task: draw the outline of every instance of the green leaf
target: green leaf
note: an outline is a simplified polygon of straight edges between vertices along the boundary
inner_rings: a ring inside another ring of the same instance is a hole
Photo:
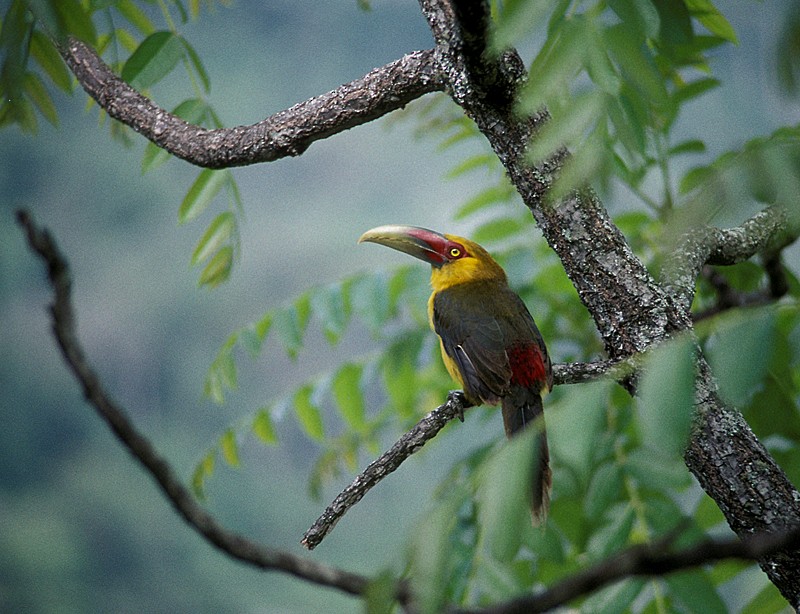
[[[721,318],[717,328],[707,347],[707,355],[720,389],[720,394],[729,402],[738,407],[745,405],[747,401],[759,388],[767,372],[774,345],[775,333],[775,310],[767,308],[758,310],[754,312],[738,311]]]
[[[457,210],[454,218],[458,220],[463,219],[474,213],[483,209],[490,205],[509,201],[514,192],[513,188],[507,180],[501,183],[484,189],[475,196],[471,198]]]
[[[504,240],[517,234],[526,227],[526,223],[514,218],[504,217],[489,221],[477,227],[473,233],[473,237],[476,242],[486,244]]]
[[[669,46],[689,45],[692,41],[694,35],[690,15],[686,5],[683,0],[653,0],[653,4],[657,7],[661,24],[660,33],[660,39]]]
[[[245,328],[240,331],[239,339],[243,347],[249,352],[252,357],[257,357],[260,353],[263,342],[267,335],[271,327],[274,315],[274,312],[267,312],[257,321],[250,324]]]
[[[379,573],[378,575],[371,579],[363,595],[364,602],[364,606],[366,614],[390,614],[394,611],[396,602],[397,580],[394,575],[390,570],[386,570]]]
[[[59,40],[65,40],[68,36],[73,36],[93,46],[96,44],[97,35],[90,15],[79,0],[24,0],[27,6],[44,27],[48,34]]]
[[[273,317],[272,323],[282,343],[287,354],[290,358],[295,359],[302,346],[310,312],[310,300],[307,292],[302,296],[291,306],[278,310]]]
[[[556,34],[551,35],[531,65],[529,78],[521,91],[519,103],[521,112],[529,115],[539,112],[543,106],[551,106],[550,103],[563,99],[569,92],[569,87],[583,66],[585,56],[588,52],[584,26],[586,20],[574,18],[559,24]]]
[[[425,514],[424,522],[420,522],[414,534],[411,557],[413,573],[410,578],[414,594],[417,600],[416,605],[423,614],[435,614],[443,611],[446,601],[452,564],[451,563],[452,547],[451,536],[458,517],[457,513],[461,503],[458,491],[454,491],[442,504]]]
[[[239,467],[240,465],[238,450],[238,446],[235,433],[232,429],[228,429],[220,438],[220,446],[223,458],[228,465],[232,467]]]
[[[661,451],[655,451],[644,448],[636,448],[629,453],[623,469],[641,485],[660,491],[671,490],[680,490],[686,488],[691,482],[690,475],[680,456],[676,455],[668,456]]]
[[[212,367],[207,374],[204,382],[203,391],[203,395],[211,399],[215,403],[219,405],[224,404],[224,390],[217,370]]]
[[[229,242],[234,234],[236,226],[236,222],[234,214],[230,211],[226,211],[216,216],[198,243],[192,255],[191,260],[191,265],[197,265],[203,262]]]
[[[38,74],[30,72],[25,76],[24,83],[24,91],[45,119],[54,126],[58,126],[58,113],[54,104],[47,90]]]
[[[688,101],[699,97],[709,91],[719,86],[721,83],[718,79],[712,78],[703,78],[685,84],[678,88],[672,97],[673,102],[678,105]]]
[[[186,223],[201,214],[219,192],[229,179],[229,170],[218,170],[204,169],[199,174],[184,198],[179,208],[178,217],[180,224]]]
[[[781,594],[778,590],[775,585],[770,582],[765,582],[765,586],[759,592],[751,601],[742,608],[741,612],[756,612],[759,614],[776,614],[786,612],[788,608],[786,599]]]
[[[200,286],[208,286],[212,288],[217,286],[225,281],[229,278],[233,263],[233,248],[230,246],[225,246],[218,251],[210,260],[201,273],[198,282]]]
[[[541,426],[528,428],[500,446],[499,450],[487,460],[482,468],[477,497],[479,504],[479,521],[483,537],[493,558],[502,562],[507,562],[513,559],[519,549],[525,529],[530,526],[530,505],[533,474],[539,458],[539,453]]]
[[[354,278],[349,286],[350,302],[354,310],[369,329],[372,334],[377,336],[381,333],[390,315],[390,302],[389,291],[385,276],[379,272],[375,274],[369,274]]]
[[[660,27],[660,18],[657,10],[653,3],[649,0],[610,0],[609,5],[612,10],[627,24],[636,32],[641,32],[648,38],[655,38],[658,34]]]
[[[710,0],[684,0],[692,16],[698,20],[713,35],[720,38],[735,44],[739,44],[735,31],[729,22],[713,4]]]
[[[320,410],[317,407],[312,400],[313,390],[312,386],[306,385],[299,389],[294,396],[293,403],[298,420],[304,431],[311,438],[320,441],[324,441],[324,429]]]
[[[449,179],[453,179],[461,176],[479,168],[486,168],[490,169],[496,166],[497,158],[494,154],[479,154],[468,158],[446,173],[445,177]]]
[[[363,432],[366,426],[364,397],[361,388],[362,366],[354,363],[347,363],[338,370],[333,379],[332,388],[333,396],[343,418],[350,428],[357,432]]]
[[[211,450],[196,467],[191,480],[193,492],[200,499],[205,499],[205,483],[207,479],[213,475],[215,467],[215,450]]]
[[[628,612],[630,607],[642,591],[645,585],[645,581],[641,579],[636,578],[623,581],[612,585],[599,591],[591,596],[583,603],[582,612],[590,612],[593,614],[617,614],[621,612]]]
[[[550,451],[564,464],[571,468],[580,479],[583,485],[587,485],[594,468],[596,445],[605,425],[606,412],[612,383],[605,381],[598,381],[567,389],[564,395],[555,406],[547,408],[547,420],[548,438],[551,442]]]
[[[521,38],[527,35],[538,26],[543,23],[551,9],[549,3],[525,0],[504,0],[501,5],[502,9],[496,17],[490,41],[491,49],[498,54],[517,44]]]
[[[640,430],[644,446],[648,449],[668,457],[675,456],[682,457],[688,440],[694,404],[694,389],[695,371],[694,344],[689,336],[680,336],[666,342],[648,352],[639,387],[638,405]]]
[[[534,140],[528,154],[530,160],[535,163],[545,160],[562,147],[575,148],[606,113],[606,99],[604,94],[594,91],[578,96],[574,102],[574,112],[567,117],[557,117],[547,123]]]
[[[708,495],[702,495],[695,509],[693,516],[694,521],[701,530],[707,531],[720,525],[725,522],[725,518],[718,505]]]
[[[182,38],[169,31],[158,31],[147,37],[125,63],[120,76],[133,87],[138,90],[146,89],[159,81],[169,73],[185,55],[185,48]]]
[[[625,90],[628,96],[639,98],[646,104],[646,108],[660,108],[671,103],[662,77],[652,55],[645,51],[646,47],[639,36],[633,35],[623,25],[606,29],[604,39],[608,47],[610,55],[618,65],[625,84]],[[652,118],[647,118],[647,122],[652,123]]]
[[[271,445],[278,443],[277,435],[271,417],[270,412],[268,408],[263,408],[257,412],[252,424],[252,431],[263,443]]]
[[[200,57],[192,45],[184,39],[181,39],[191,64],[202,83],[204,91],[207,95],[210,91],[210,79],[203,63]]]
[[[598,519],[602,518],[607,509],[620,497],[623,489],[622,473],[618,465],[614,462],[607,462],[600,466],[593,475],[584,499],[585,514],[587,518]]]
[[[133,0],[116,0],[113,4],[120,14],[144,36],[148,36],[154,33],[155,27],[152,22]]]
[[[332,344],[337,343],[347,326],[351,311],[347,295],[349,288],[349,284],[336,284],[314,290],[310,296],[312,310],[321,323],[327,341]]]
[[[596,560],[602,559],[618,551],[629,542],[636,518],[634,511],[629,502],[612,507],[604,516],[610,520],[606,524],[591,533],[586,548]]]
[[[685,611],[691,614],[726,614],[728,610],[704,569],[694,569],[690,571],[676,573],[667,575],[664,580],[672,593],[682,604]]]
[[[32,34],[30,46],[30,54],[44,71],[55,85],[64,92],[70,93],[73,87],[72,82],[72,78],[62,58],[51,40],[45,36],[42,32],[35,30]]]
[[[417,379],[418,359],[422,344],[423,337],[418,334],[404,335],[384,352],[381,361],[381,372],[387,393],[393,405],[403,417],[409,417],[415,414],[416,406],[419,390]]]
[[[684,141],[674,146],[669,149],[669,155],[674,156],[690,153],[703,153],[707,150],[704,141],[692,139]]]

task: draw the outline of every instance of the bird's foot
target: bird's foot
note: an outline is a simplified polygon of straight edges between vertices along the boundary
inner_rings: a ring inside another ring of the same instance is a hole
[[[457,409],[457,416],[460,422],[464,423],[464,409],[470,407],[471,405],[464,394],[462,390],[451,390],[448,394],[448,403],[454,403]]]

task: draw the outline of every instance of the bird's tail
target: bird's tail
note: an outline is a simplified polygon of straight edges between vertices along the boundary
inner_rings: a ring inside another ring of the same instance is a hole
[[[514,399],[514,395],[510,395],[502,399],[502,412],[506,435],[510,438],[529,426],[540,430],[539,443],[535,450],[535,456],[532,460],[533,468],[532,476],[531,507],[532,521],[535,527],[543,524],[546,519],[549,506],[552,476],[549,464],[549,452],[546,435],[542,405],[542,400],[540,394],[528,394],[522,402],[518,399]]]

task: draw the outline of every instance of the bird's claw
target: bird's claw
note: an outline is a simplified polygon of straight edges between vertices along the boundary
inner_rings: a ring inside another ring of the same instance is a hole
[[[457,409],[456,415],[460,422],[464,423],[464,410],[467,405],[466,397],[465,397],[463,392],[459,390],[453,390],[448,393],[448,401],[455,404]]]

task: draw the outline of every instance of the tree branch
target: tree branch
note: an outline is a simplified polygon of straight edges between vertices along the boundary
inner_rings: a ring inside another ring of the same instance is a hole
[[[364,497],[368,491],[396,469],[409,457],[440,432],[448,422],[458,417],[463,421],[464,410],[471,407],[461,391],[453,391],[448,396],[448,400],[425,416],[411,429],[402,436],[392,447],[371,463],[340,493],[306,532],[300,543],[311,551],[321,543],[347,511]],[[585,382],[603,375],[619,365],[609,360],[592,363],[553,364],[554,384],[559,385]]]
[[[689,311],[695,294],[695,283],[705,265],[732,265],[746,260],[760,253],[769,257],[777,253],[797,238],[800,229],[790,227],[789,218],[785,209],[773,206],[759,212],[738,227],[723,229],[705,226],[692,229],[683,236],[677,249],[672,251],[662,270],[662,285],[680,308]]]
[[[589,189],[572,192],[559,202],[550,202],[547,196],[567,152],[563,152],[540,164],[532,165],[525,154],[532,136],[547,118],[546,112],[525,119],[493,104],[475,88],[470,88],[470,70],[463,52],[462,30],[454,22],[453,0],[419,0],[437,42],[437,58],[456,100],[474,121],[504,165],[511,180],[535,218],[547,242],[558,255],[570,279],[595,322],[610,359],[621,360],[639,353],[681,331],[691,330],[692,322],[687,300],[676,300],[657,283],[632,251],[594,193]],[[708,494],[717,502],[732,528],[742,537],[764,530],[772,531],[800,522],[800,494],[762,446],[738,411],[725,405],[719,397],[711,370],[700,352],[697,366],[696,425],[685,456],[686,464]],[[800,568],[800,551],[768,555],[758,563],[790,603],[800,605],[800,581],[795,570]],[[700,260],[699,268],[713,253],[715,261],[736,257],[722,249],[724,240]],[[633,380],[628,382],[629,390],[635,393]]]
[[[656,543],[636,545],[564,579],[545,590],[481,609],[462,609],[452,610],[452,614],[531,614],[549,611],[618,581],[635,576],[659,576],[726,559],[758,560],[777,552],[800,547],[800,524],[788,530],[777,533],[760,533],[743,539],[733,538],[722,540],[704,540],[682,550],[670,551],[669,546],[674,536],[670,536]]]
[[[158,106],[117,77],[92,48],[72,37],[59,51],[85,91],[112,117],[129,126],[166,151],[197,166],[212,168],[239,166],[272,161],[288,156],[299,156],[314,142],[376,119],[402,107],[423,94],[443,90],[443,83],[432,50],[411,53],[331,92],[309,99],[252,125],[220,129],[208,129],[188,123]]]
[[[71,282],[68,264],[47,232],[38,228],[27,213],[19,210],[17,217],[26,234],[30,248],[40,256],[47,266],[49,279],[54,295],[51,311],[53,331],[66,363],[81,386],[87,400],[120,441],[155,480],[176,511],[189,525],[209,542],[233,558],[261,569],[281,571],[310,582],[336,589],[352,595],[363,595],[370,582],[369,578],[258,544],[239,534],[226,530],[209,514],[199,506],[190,492],[182,483],[166,459],[157,452],[149,440],[134,427],[123,410],[110,399],[90,365],[78,340],[71,298]],[[398,583],[395,596],[403,604],[410,600],[405,583]]]
[[[701,271],[701,275],[714,289],[717,295],[716,303],[711,307],[701,312],[695,312],[692,317],[695,324],[700,321],[714,316],[729,309],[740,307],[752,307],[766,305],[774,302],[786,294],[789,289],[786,275],[779,252],[765,258],[763,264],[768,280],[767,287],[751,292],[741,292],[731,286],[723,275],[715,268],[710,265],[704,266]]]

